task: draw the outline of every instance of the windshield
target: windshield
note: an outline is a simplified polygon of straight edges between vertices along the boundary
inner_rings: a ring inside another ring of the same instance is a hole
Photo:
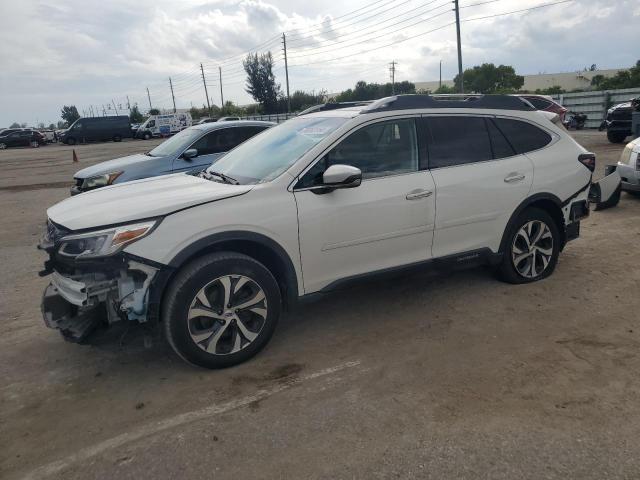
[[[302,118],[298,117],[287,121],[277,126],[271,128],[248,140],[228,153],[209,168],[207,172],[218,172],[238,180],[242,184],[252,184],[270,181],[278,176],[292,165],[309,150],[345,122],[347,118],[334,117],[322,118]]]
[[[180,154],[185,149],[204,132],[200,129],[196,128],[188,128],[171,137],[153,149],[148,154],[151,156],[161,157],[162,156],[168,156]]]

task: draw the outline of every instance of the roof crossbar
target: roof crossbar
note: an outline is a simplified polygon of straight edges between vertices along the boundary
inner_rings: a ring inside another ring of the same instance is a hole
[[[368,113],[385,111],[428,108],[432,109],[441,108],[488,109],[532,111],[536,110],[529,103],[517,96],[507,95],[466,95],[462,94],[458,95],[411,95],[400,95],[383,98],[375,101],[364,108],[360,113]]]

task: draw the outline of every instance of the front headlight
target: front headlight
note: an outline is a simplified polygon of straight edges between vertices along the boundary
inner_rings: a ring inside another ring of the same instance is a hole
[[[59,254],[66,257],[81,258],[88,258],[108,256],[118,252],[125,246],[134,242],[149,234],[159,222],[158,220],[153,220],[144,222],[120,226],[107,229],[80,234],[65,236],[60,241]]]
[[[113,172],[86,178],[83,182],[82,188],[86,189],[91,189],[111,185],[124,171],[116,171],[118,172]]]

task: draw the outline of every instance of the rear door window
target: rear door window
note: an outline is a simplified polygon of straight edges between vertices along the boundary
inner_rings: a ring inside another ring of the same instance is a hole
[[[498,127],[518,154],[522,154],[543,148],[552,141],[552,136],[543,130],[527,122],[512,119],[496,118],[494,121]]]
[[[236,133],[236,146],[241,143],[245,141],[266,129],[268,127],[256,126],[248,126],[246,127],[235,127]]]
[[[428,128],[427,133],[428,156],[430,168],[440,168],[490,160],[493,158],[489,134],[485,125],[485,119],[481,117],[449,116],[432,116],[427,119]]]

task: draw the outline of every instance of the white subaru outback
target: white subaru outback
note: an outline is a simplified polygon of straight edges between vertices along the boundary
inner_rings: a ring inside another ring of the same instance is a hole
[[[303,297],[325,292],[354,279],[416,267],[453,268],[460,265],[492,264],[507,283],[526,283],[549,277],[565,244],[579,235],[580,219],[589,214],[588,195],[596,158],[527,102],[512,96],[482,96],[453,100],[421,95],[394,96],[359,106],[328,105],[274,127],[240,145],[200,175],[175,174],[106,187],[67,199],[48,209],[48,229],[39,247],[50,254],[41,275],[52,274],[41,304],[45,323],[71,341],[84,341],[98,324],[110,325],[118,321],[154,322],[160,324],[170,345],[184,360],[208,368],[227,367],[249,359],[264,347],[272,335],[281,312]]]

